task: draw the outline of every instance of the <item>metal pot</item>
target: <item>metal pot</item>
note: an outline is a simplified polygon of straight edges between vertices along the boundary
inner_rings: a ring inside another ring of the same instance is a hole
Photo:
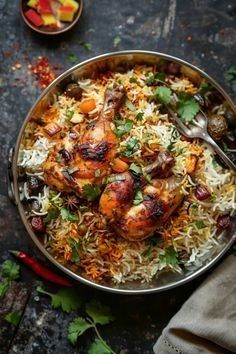
[[[230,110],[236,114],[236,108],[230,98],[220,86],[210,77],[206,73],[194,66],[182,60],[169,55],[155,52],[143,51],[123,51],[101,55],[83,62],[71,68],[61,75],[48,86],[40,96],[29,112],[21,128],[16,144],[9,157],[9,195],[14,201],[17,206],[23,222],[32,240],[43,254],[58,268],[76,280],[99,289],[115,293],[128,294],[142,294],[162,291],[176,287],[193,279],[207,270],[221,258],[234,242],[236,238],[236,226],[235,221],[231,227],[222,237],[219,241],[219,246],[216,246],[212,253],[204,260],[203,264],[184,270],[182,274],[167,272],[161,274],[157,279],[153,279],[151,283],[145,283],[135,282],[117,285],[110,283],[97,283],[87,278],[80,274],[77,274],[61,264],[49,254],[38,237],[34,233],[29,225],[26,218],[27,210],[27,206],[20,201],[19,191],[20,181],[17,164],[18,154],[22,138],[24,136],[25,128],[29,120],[32,115],[40,115],[53,100],[53,96],[61,91],[66,84],[82,77],[88,77],[95,71],[103,71],[116,69],[121,70],[129,67],[135,64],[144,64],[155,65],[162,61],[175,63],[180,66],[187,76],[194,80],[203,78],[209,82],[217,91],[222,101],[226,102]]]

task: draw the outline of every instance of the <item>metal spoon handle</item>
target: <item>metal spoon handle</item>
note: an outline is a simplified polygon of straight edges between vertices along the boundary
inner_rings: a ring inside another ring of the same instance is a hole
[[[226,165],[236,173],[236,166],[228,157],[224,152],[218,145],[208,134],[204,134],[204,140],[212,146],[216,152],[224,161]]]

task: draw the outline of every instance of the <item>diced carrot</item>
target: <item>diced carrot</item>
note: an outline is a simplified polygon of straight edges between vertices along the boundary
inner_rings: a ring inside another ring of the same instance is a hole
[[[33,23],[34,25],[38,27],[43,25],[43,21],[41,17],[37,13],[37,12],[32,9],[29,9],[29,10],[25,12],[25,15],[29,21]]]
[[[95,109],[96,107],[96,103],[94,99],[87,99],[83,101],[82,101],[80,105],[80,108],[83,113],[88,113]]]
[[[112,163],[112,167],[113,171],[120,173],[125,171],[128,170],[129,166],[126,162],[123,161],[119,158],[115,158]]]
[[[191,175],[192,174],[195,172],[197,166],[198,158],[196,155],[191,154],[187,159],[186,164],[186,169],[187,173]]]
[[[157,152],[155,151],[159,151],[159,145],[155,143],[151,143],[153,144],[150,144],[150,148],[151,150]]]

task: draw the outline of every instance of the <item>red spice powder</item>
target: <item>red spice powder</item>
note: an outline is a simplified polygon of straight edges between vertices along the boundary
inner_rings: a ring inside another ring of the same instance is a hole
[[[39,56],[37,62],[36,61],[35,65],[32,65],[31,70],[32,74],[35,76],[39,86],[41,87],[39,88],[45,88],[55,79],[57,75],[56,76],[55,70],[58,70],[58,68],[50,64],[48,58]]]

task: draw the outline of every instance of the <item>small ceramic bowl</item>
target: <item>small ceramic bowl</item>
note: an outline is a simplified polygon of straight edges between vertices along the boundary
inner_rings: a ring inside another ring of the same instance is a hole
[[[66,32],[72,28],[78,21],[81,15],[83,8],[83,0],[74,0],[79,3],[79,7],[74,16],[74,18],[72,22],[63,22],[63,26],[59,28],[50,28],[49,26],[45,26],[45,25],[39,27],[35,26],[32,22],[31,23],[27,17],[26,18],[25,12],[31,8],[27,5],[28,1],[29,0],[20,0],[20,12],[23,19],[27,26],[29,26],[32,30],[41,34],[50,35],[57,35]]]

